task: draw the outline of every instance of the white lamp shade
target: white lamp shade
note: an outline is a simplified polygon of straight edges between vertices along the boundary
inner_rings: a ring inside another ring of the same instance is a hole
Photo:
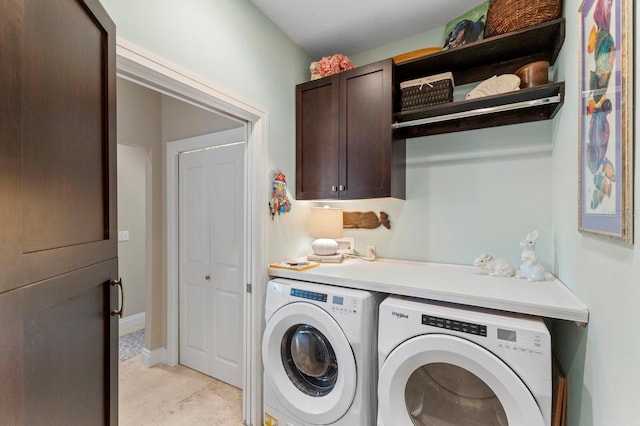
[[[343,235],[343,213],[342,209],[322,207],[315,208],[311,208],[309,223],[309,236],[316,238],[325,238],[330,239],[341,238]]]
[[[342,209],[324,207],[324,208],[311,208],[309,224],[309,235],[317,239],[313,242],[312,247],[313,252],[317,255],[331,255],[335,254],[338,248],[338,244],[334,239],[343,237],[343,214]]]

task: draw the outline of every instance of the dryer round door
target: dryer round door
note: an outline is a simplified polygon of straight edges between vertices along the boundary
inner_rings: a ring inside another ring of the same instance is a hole
[[[527,387],[509,366],[490,352],[477,344],[455,336],[440,334],[429,334],[415,337],[404,342],[394,349],[386,359],[380,372],[378,387],[379,415],[383,425],[449,425],[454,424],[477,425],[493,425],[544,426],[542,414],[533,396]]]
[[[356,366],[353,351],[343,331],[336,321],[325,311],[315,305],[302,302],[296,302],[284,306],[273,314],[267,322],[263,338],[262,351],[265,375],[273,382],[273,391],[280,402],[290,413],[307,422],[318,424],[329,424],[338,420],[347,412],[353,401],[356,389]]]

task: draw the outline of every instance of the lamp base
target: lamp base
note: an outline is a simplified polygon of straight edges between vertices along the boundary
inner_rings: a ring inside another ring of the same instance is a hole
[[[314,254],[322,256],[330,255],[334,255],[337,251],[339,246],[337,242],[332,239],[321,238],[315,240],[312,244],[312,250]]]

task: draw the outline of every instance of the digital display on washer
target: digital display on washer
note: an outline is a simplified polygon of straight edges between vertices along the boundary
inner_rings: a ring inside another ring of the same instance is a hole
[[[487,327],[484,325],[477,324],[454,320],[427,315],[422,314],[422,324],[466,333],[487,337]]]
[[[504,340],[512,342],[516,342],[516,331],[503,329],[498,328],[497,331],[497,338],[501,340]]]
[[[344,297],[338,296],[333,296],[332,300],[334,305],[343,305],[344,301]]]
[[[296,297],[324,302],[327,302],[327,295],[322,293],[315,292],[293,288],[292,288],[289,295]]]

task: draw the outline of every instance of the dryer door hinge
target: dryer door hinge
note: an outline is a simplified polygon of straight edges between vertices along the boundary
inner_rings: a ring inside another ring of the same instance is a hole
[[[246,285],[246,292],[248,293],[252,293],[252,284],[248,283]]]

